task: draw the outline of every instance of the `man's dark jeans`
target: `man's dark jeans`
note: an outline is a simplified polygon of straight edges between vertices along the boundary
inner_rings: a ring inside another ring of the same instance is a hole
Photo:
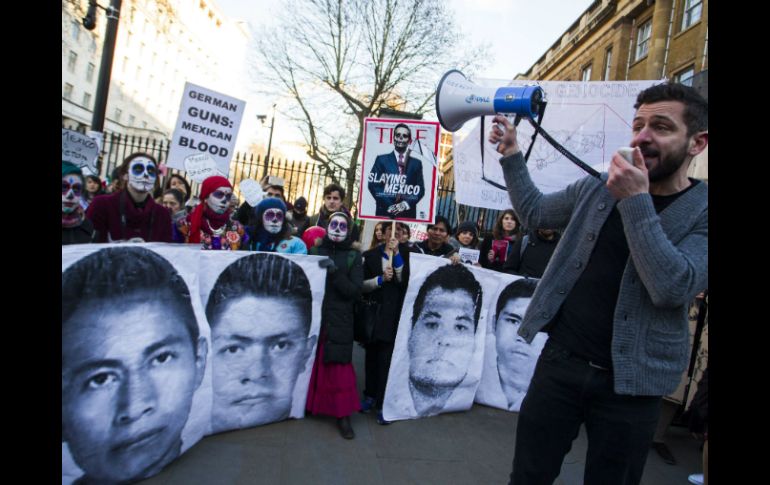
[[[586,426],[588,445],[584,478],[584,485],[604,484],[613,485],[636,484],[640,481],[660,412],[661,396],[631,396],[619,395],[614,392],[612,371],[600,368],[576,356],[549,340],[542,352],[518,418],[515,451],[510,483],[516,485],[552,484],[560,472],[563,458],[569,451],[582,423]]]

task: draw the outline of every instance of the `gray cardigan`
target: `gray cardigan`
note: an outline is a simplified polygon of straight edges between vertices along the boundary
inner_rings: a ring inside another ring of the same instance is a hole
[[[607,174],[603,172],[601,180],[588,176],[575,182],[562,191],[544,195],[533,184],[521,153],[500,159],[513,208],[525,226],[535,228],[566,228],[538,286],[518,333],[529,342],[554,317],[583,270],[592,252],[602,226],[616,203],[621,216],[630,253],[622,278],[614,315],[611,351],[613,364],[615,393],[629,395],[668,395],[677,388],[689,358],[688,306],[697,293],[707,289],[708,263],[708,191],[705,183],[698,183],[657,215],[650,194],[640,194],[617,202],[606,187]]]

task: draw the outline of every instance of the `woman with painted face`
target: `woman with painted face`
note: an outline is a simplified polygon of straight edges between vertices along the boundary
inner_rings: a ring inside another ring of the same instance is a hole
[[[247,245],[249,238],[245,228],[238,222],[230,218],[232,211],[230,201],[233,196],[232,186],[227,178],[220,176],[212,176],[205,179],[201,185],[200,199],[201,201],[186,218],[182,219],[178,226],[179,230],[186,238],[186,243],[201,244],[203,250],[237,250]]]
[[[86,216],[93,224],[95,231],[95,242],[135,241],[140,242],[172,242],[171,227],[171,218],[168,210],[153,200],[151,194],[157,178],[157,162],[151,155],[144,153],[133,153],[124,160],[118,170],[119,176],[124,183],[124,188],[109,195],[94,198],[86,212]]]
[[[309,386],[306,408],[309,413],[337,417],[337,426],[343,438],[352,439],[355,435],[350,422],[350,415],[360,410],[355,372],[352,363],[354,306],[359,297],[363,283],[363,271],[361,254],[350,246],[353,242],[350,218],[343,211],[331,214],[326,234],[320,247],[312,247],[308,254],[327,256],[331,261],[325,261],[327,265],[326,289],[323,302],[320,338]]]
[[[306,245],[302,240],[291,235],[291,226],[286,218],[286,204],[278,197],[266,197],[254,209],[254,227],[248,231],[251,236],[250,244],[245,249],[258,251],[297,254],[308,254]]]
[[[92,223],[85,218],[84,210],[80,203],[81,196],[84,192],[83,176],[81,170],[74,164],[67,162],[62,162],[62,245],[69,244],[89,243],[92,242],[94,229]]]

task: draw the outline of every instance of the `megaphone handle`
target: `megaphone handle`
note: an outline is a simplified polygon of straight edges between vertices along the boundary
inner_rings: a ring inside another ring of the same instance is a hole
[[[516,126],[519,124],[522,118],[522,115],[520,114],[516,114],[513,125]]]

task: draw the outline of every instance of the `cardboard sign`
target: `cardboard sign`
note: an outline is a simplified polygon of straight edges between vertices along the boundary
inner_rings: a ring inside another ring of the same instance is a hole
[[[433,224],[436,206],[435,202],[437,185],[437,162],[436,157],[439,141],[439,124],[434,122],[394,119],[366,118],[359,199],[359,218],[364,219],[391,220]]]
[[[75,131],[66,129],[62,129],[62,161],[70,162],[82,168],[87,167],[92,173],[96,173],[96,163],[99,152],[99,147],[97,141],[90,137]]]
[[[245,179],[240,182],[239,186],[241,193],[244,197],[247,203],[253,207],[256,207],[259,202],[265,197],[265,193],[259,183],[251,179]]]
[[[475,249],[463,248],[459,248],[458,253],[461,262],[465,264],[469,264],[474,265],[472,264],[478,263],[479,259],[480,251]]]
[[[218,171],[225,177],[229,173],[230,161],[233,153],[240,124],[245,108],[245,102],[217,92],[187,82],[185,86],[176,125],[170,146],[167,165],[171,168],[186,170],[185,161],[188,156],[207,154],[215,160]]]
[[[217,162],[210,156],[206,154],[199,154],[195,155],[190,155],[184,159],[184,169],[190,178],[199,183],[201,183],[208,177],[216,175],[222,175],[217,167]]]

